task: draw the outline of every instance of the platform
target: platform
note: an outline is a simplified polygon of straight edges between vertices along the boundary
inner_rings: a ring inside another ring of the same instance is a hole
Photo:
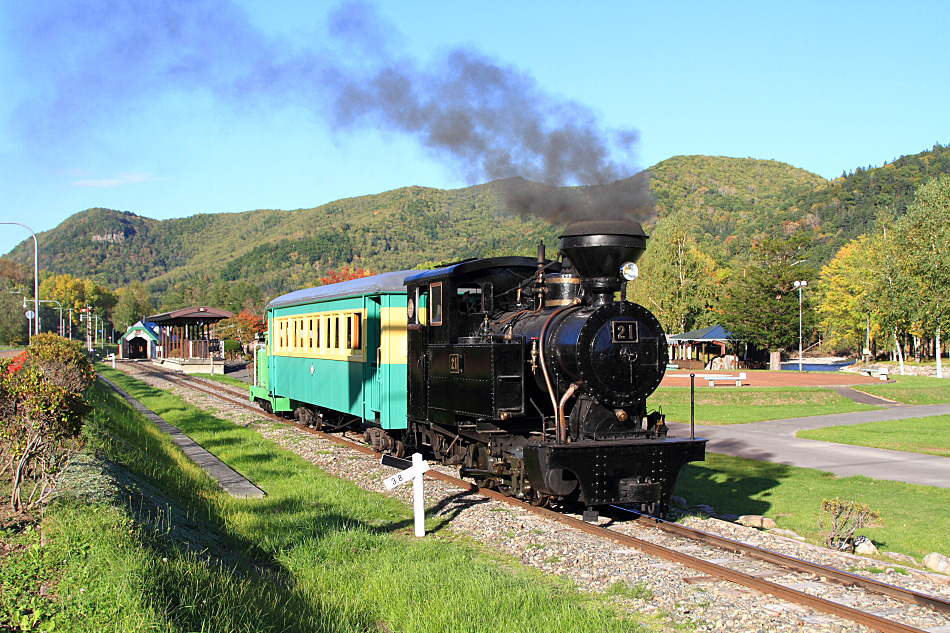
[[[162,358],[160,359],[152,359],[152,363],[165,369],[179,372],[187,374],[208,374],[223,375],[225,372],[225,364],[223,359],[193,359],[171,358]]]

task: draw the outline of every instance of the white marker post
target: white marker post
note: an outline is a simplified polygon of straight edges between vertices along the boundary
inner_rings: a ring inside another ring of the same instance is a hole
[[[398,486],[411,480],[413,484],[413,497],[415,532],[416,538],[425,536],[424,514],[423,474],[430,469],[419,453],[414,453],[411,461],[385,455],[381,458],[381,464],[402,469],[399,473],[385,478],[384,485],[387,490],[391,490]]]

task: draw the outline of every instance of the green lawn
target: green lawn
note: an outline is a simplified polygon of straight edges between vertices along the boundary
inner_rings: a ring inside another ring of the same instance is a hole
[[[858,531],[872,539],[879,549],[909,554],[919,560],[930,552],[950,553],[950,532],[936,527],[950,524],[950,489],[922,486],[856,476],[841,478],[826,472],[716,454],[708,452],[706,461],[686,465],[678,480],[675,493],[693,504],[705,503],[713,507],[717,513],[759,514],[774,518],[780,528],[790,529],[816,542],[821,542],[816,520],[822,499],[838,498],[867,504],[882,515],[872,526]]]
[[[950,404],[950,379],[922,376],[905,376],[893,375],[898,370],[894,369],[891,374],[896,383],[869,384],[855,385],[854,389],[905,404],[921,405],[928,404]],[[950,363],[947,364],[946,373],[950,376]]]
[[[248,390],[250,384],[227,375],[213,374],[215,375],[200,376],[231,386],[246,390]]]
[[[701,424],[741,424],[769,420],[875,410],[879,407],[858,404],[827,389],[815,387],[744,387],[738,388],[696,387],[695,392],[695,421]],[[661,387],[647,400],[650,408],[661,408],[670,422],[690,422],[690,388],[673,387]]]
[[[422,632],[638,631],[660,626],[658,617],[632,617],[615,607],[616,596],[581,593],[570,582],[538,572],[450,532],[448,518],[429,519],[427,538],[413,538],[411,513],[403,503],[332,476],[264,438],[257,431],[217,419],[172,396],[100,365],[103,374],[266,491],[265,499],[231,499],[164,436],[103,386],[97,384],[92,395],[96,410],[86,431],[95,450],[124,468],[106,465],[107,470],[128,479],[107,504],[86,505],[68,502],[49,508],[43,520],[44,546],[28,535],[18,538],[29,547],[0,573],[0,629],[18,630],[203,631]],[[41,582],[49,584],[57,600],[43,600],[34,590]]]
[[[847,425],[797,432],[797,437],[837,443],[936,455],[950,458],[950,415],[944,415],[905,420],[883,421],[852,425]]]

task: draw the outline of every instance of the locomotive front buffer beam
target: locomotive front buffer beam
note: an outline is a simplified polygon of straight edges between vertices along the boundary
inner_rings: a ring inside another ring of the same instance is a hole
[[[583,503],[589,507],[614,504],[656,504],[661,510],[668,507],[679,471],[687,462],[704,460],[706,439],[688,439],[667,438],[648,440],[586,441],[557,444],[528,442],[523,450],[526,475],[536,491],[556,497],[569,497],[579,492]]]

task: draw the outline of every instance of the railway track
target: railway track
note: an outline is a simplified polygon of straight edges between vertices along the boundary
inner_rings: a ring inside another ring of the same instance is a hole
[[[696,583],[727,581],[802,606],[883,632],[950,631],[950,600],[901,587],[688,527],[639,514],[623,508],[615,508],[613,521],[605,526],[588,523],[575,516],[537,507],[433,469],[426,475],[464,491],[475,493],[626,547],[630,547],[699,572],[701,576],[684,579]],[[324,433],[279,416],[267,413],[248,401],[246,393],[218,382],[155,369],[143,369],[139,365],[138,370],[252,411],[259,416],[279,420],[305,432],[376,458],[380,455],[360,441],[337,434]],[[908,609],[924,609],[931,613],[936,624],[925,629],[917,628],[890,618],[906,613]],[[808,593],[808,589],[826,589],[830,583],[838,584],[847,595],[831,599]],[[871,603],[862,609],[844,603]]]

